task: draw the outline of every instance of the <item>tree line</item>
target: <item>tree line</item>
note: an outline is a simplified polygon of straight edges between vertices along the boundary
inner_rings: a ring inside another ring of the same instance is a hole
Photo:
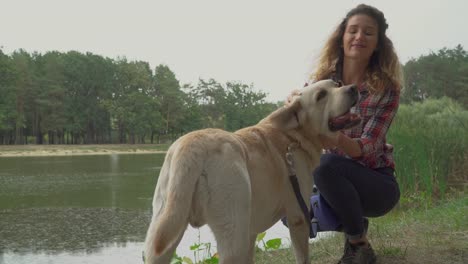
[[[414,58],[408,61],[403,67],[405,79],[403,103],[409,103],[416,101],[423,101],[429,98],[437,99],[445,96],[453,99],[462,105],[466,110],[468,107],[468,53],[461,45],[457,45],[454,49],[443,48],[436,52],[432,52],[427,55],[423,55],[418,58]]]
[[[35,52],[31,53],[21,49],[6,55],[0,48],[0,144],[94,144],[117,143],[159,143],[162,138],[174,139],[187,132],[208,127],[222,128],[231,131],[254,124],[278,107],[282,102],[273,103],[266,101],[266,93],[250,85],[239,82],[229,82],[222,84],[213,79],[205,80],[201,79],[195,84],[180,84],[174,72],[166,65],[159,65],[153,70],[146,61],[129,61],[125,58],[113,59],[90,53],[49,51],[43,54]],[[460,44],[453,49],[442,49],[409,61],[403,66],[405,79],[404,94],[401,100],[406,103],[445,96],[451,97],[466,107],[468,103],[468,55]]]
[[[89,53],[83,53],[72,51],[64,53],[53,51],[44,54],[27,52],[23,50],[15,51],[11,54],[5,54],[0,48],[0,144],[86,144],[159,142],[161,135],[173,139],[186,132],[206,127],[215,127],[233,130],[257,123],[260,118],[277,108],[276,104],[266,102],[266,93],[257,90],[251,85],[235,82],[221,84],[212,79],[199,81],[197,85],[187,84],[181,85],[172,71],[166,65],[158,65],[153,71],[146,61],[129,61],[124,58],[112,59]]]

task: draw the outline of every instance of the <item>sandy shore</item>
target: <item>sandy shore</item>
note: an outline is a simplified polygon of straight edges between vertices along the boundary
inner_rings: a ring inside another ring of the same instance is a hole
[[[60,156],[83,155],[98,155],[121,154],[138,154],[161,153],[166,153],[167,146],[161,145],[151,145],[147,144],[141,145],[130,145],[110,144],[108,145],[26,145],[0,146],[0,157],[16,157],[39,156]]]

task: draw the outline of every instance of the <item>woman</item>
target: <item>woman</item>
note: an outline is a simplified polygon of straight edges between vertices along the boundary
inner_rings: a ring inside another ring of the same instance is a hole
[[[375,263],[376,257],[370,245],[366,235],[367,228],[366,217],[382,216],[391,210],[399,200],[400,193],[394,174],[394,162],[391,145],[386,144],[386,134],[398,107],[401,82],[400,65],[392,43],[386,35],[387,24],[383,13],[374,7],[362,4],[350,11],[329,38],[322,52],[316,72],[312,76],[312,80],[332,79],[345,85],[357,83],[360,95],[358,105],[351,110],[360,115],[362,120],[361,124],[349,130],[343,131],[333,138],[322,137],[325,151],[321,158],[320,164],[314,172],[315,183],[324,199],[328,202],[342,222],[345,235],[345,252],[339,263]],[[288,99],[288,103],[296,93],[294,91]]]

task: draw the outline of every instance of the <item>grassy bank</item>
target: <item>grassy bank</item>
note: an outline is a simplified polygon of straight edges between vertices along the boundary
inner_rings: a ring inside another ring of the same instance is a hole
[[[372,244],[378,256],[378,263],[385,264],[409,263],[416,264],[438,264],[442,263],[453,264],[468,263],[468,196],[460,192],[455,196],[438,202],[438,204],[430,208],[408,209],[402,209],[396,210],[383,217],[371,220],[369,235]],[[319,264],[336,263],[342,254],[343,248],[343,235],[338,233],[329,238],[326,238],[310,245],[312,264]],[[289,249],[266,252],[258,252],[256,256],[256,263],[295,263],[293,252]]]

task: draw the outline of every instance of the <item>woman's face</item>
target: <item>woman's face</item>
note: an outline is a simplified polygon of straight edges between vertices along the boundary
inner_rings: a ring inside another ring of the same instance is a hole
[[[343,37],[344,58],[351,59],[369,61],[371,56],[377,47],[378,41],[378,26],[375,20],[371,17],[366,15],[359,14],[351,17],[348,20]]]

